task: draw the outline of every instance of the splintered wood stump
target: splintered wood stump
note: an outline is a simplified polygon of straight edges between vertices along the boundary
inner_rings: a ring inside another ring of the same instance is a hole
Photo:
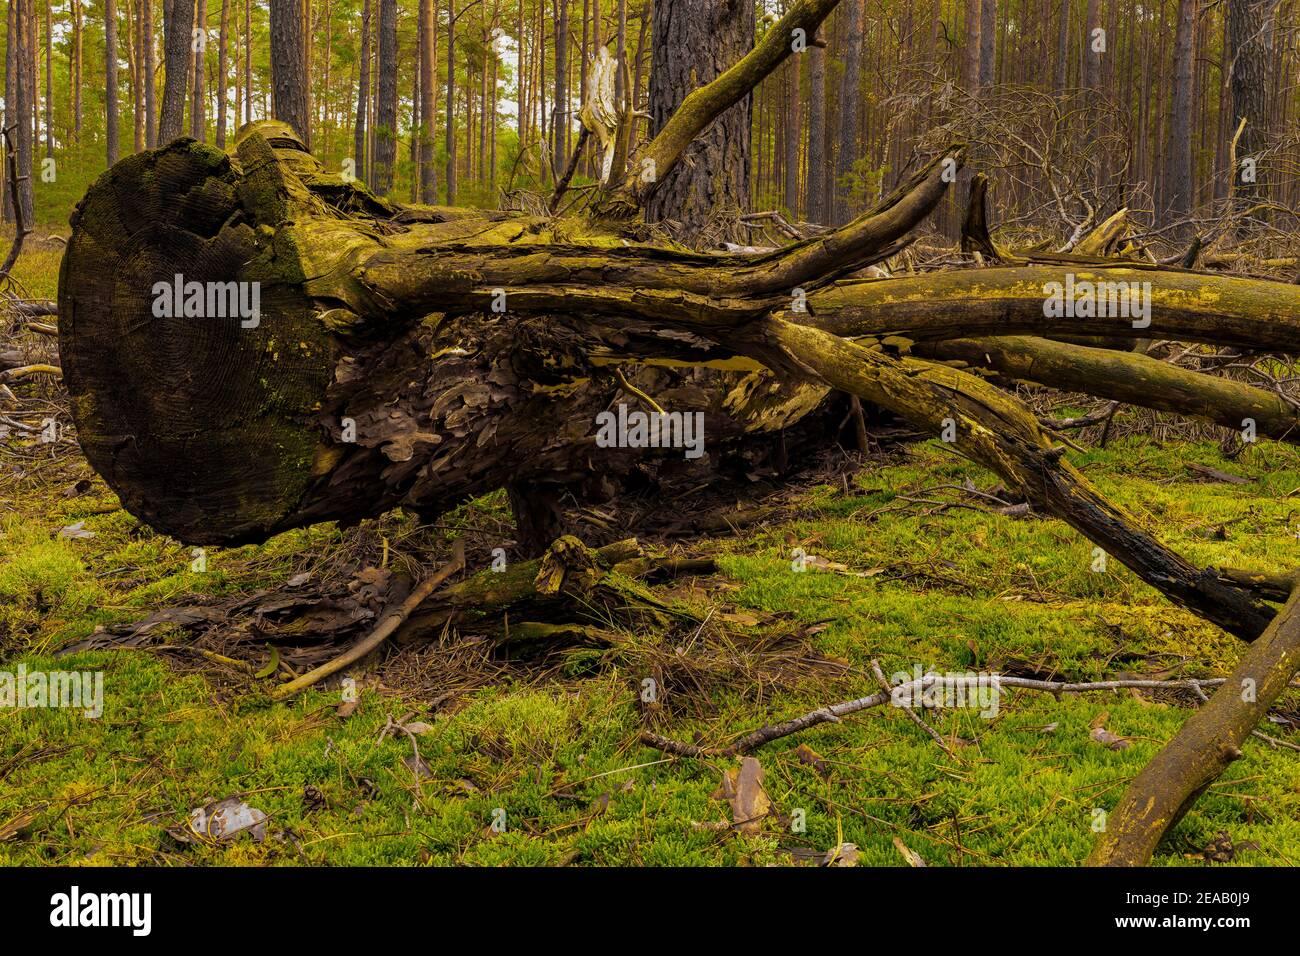
[[[60,279],[60,346],[81,446],[129,511],[155,528],[190,543],[243,543],[322,520],[355,521],[401,505],[432,515],[490,489],[602,483],[655,450],[595,447],[595,415],[619,395],[635,404],[599,362],[613,345],[661,340],[652,352],[702,358],[727,353],[705,340],[662,330],[657,311],[692,308],[681,284],[704,291],[723,271],[702,267],[708,258],[631,248],[609,235],[589,234],[573,246],[573,223],[467,210],[392,206],[353,183],[328,175],[282,123],[258,123],[244,129],[229,155],[185,138],[121,161],[99,179],[76,208]],[[791,386],[776,396],[754,390],[708,389],[652,372],[659,402],[676,411],[705,413],[710,450],[764,424],[765,406],[774,407],[773,426],[798,418],[826,395],[825,387]],[[601,316],[619,316],[619,333],[596,336],[593,323]],[[220,304],[258,304],[255,318]],[[691,467],[680,449],[668,450],[679,468]],[[539,537],[556,530],[534,516]],[[203,302],[174,294],[201,289]],[[527,312],[512,311],[515,297],[527,302]]]

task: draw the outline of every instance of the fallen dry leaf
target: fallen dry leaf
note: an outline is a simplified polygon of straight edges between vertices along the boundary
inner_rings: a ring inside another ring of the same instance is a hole
[[[848,867],[857,866],[860,855],[857,845],[850,843],[842,843],[827,852],[821,863],[822,866],[833,867]]]
[[[771,802],[763,786],[763,771],[758,759],[751,757],[744,757],[740,767],[726,772],[719,790],[715,792],[714,798],[726,799],[731,806],[734,826],[742,833],[750,834],[758,832],[771,808]]]

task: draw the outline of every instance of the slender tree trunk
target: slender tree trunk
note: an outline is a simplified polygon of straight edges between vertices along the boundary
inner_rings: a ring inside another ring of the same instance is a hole
[[[997,0],[982,0],[980,34],[980,54],[979,85],[981,89],[993,86],[996,81],[995,69],[997,26]]]
[[[20,73],[18,67],[22,47],[21,26],[15,0],[10,0],[7,4],[5,105],[5,127],[21,126],[19,118],[22,114]],[[5,185],[3,209],[6,220],[14,220],[14,211],[9,184],[9,169],[6,161],[3,165]],[[25,184],[18,183],[18,192],[21,198]]]
[[[1168,129],[1165,151],[1165,200],[1163,204],[1161,221],[1166,223],[1186,218],[1192,210],[1193,167],[1191,148],[1191,126],[1193,99],[1196,0],[1179,0],[1174,49],[1173,87],[1169,110]]]
[[[192,69],[192,25],[194,20],[195,0],[164,0],[164,84],[158,138],[161,144],[181,136],[183,127],[185,103]]]
[[[305,143],[310,144],[310,115],[307,86],[308,80],[306,64],[301,0],[270,0],[270,60],[273,116],[286,122],[302,137]]]
[[[446,121],[445,142],[447,154],[446,167],[446,201],[448,205],[455,205],[457,164],[454,108],[455,98],[455,31],[456,21],[455,0],[448,0],[447,78],[446,95]]]
[[[786,66],[788,88],[785,100],[786,114],[783,126],[784,144],[784,205],[789,216],[797,216],[799,203],[799,154],[801,121],[801,107],[800,72],[805,56],[801,54],[791,57]]]
[[[133,151],[137,153],[144,149],[143,106],[141,47],[141,37],[142,25],[137,9],[140,0],[127,0],[127,54],[132,101],[133,135]]]
[[[978,92],[980,83],[980,65],[982,14],[982,0],[965,0],[964,10],[962,51],[963,61],[962,76],[968,91],[973,94]]]
[[[864,20],[864,0],[846,0],[839,8],[845,19],[846,38],[843,75],[839,105],[840,109],[840,127],[837,147],[835,168],[837,180],[832,222],[841,223],[852,217],[851,187],[844,182],[852,175],[854,162],[861,156],[858,147],[858,95],[861,73],[862,34]]]
[[[158,141],[156,91],[156,65],[153,7],[154,0],[140,0],[142,17],[143,85],[143,108],[145,116],[145,140],[147,148],[154,148]]]
[[[190,135],[201,142],[206,139],[206,76],[205,72],[207,31],[207,11],[206,0],[196,0],[195,15],[192,44],[194,48],[193,77],[190,107]]]
[[[491,75],[491,88],[489,122],[489,137],[488,182],[491,193],[496,197],[497,163],[498,105],[499,57],[494,51],[492,60]]]
[[[555,19],[555,71],[552,131],[553,135],[553,169],[561,173],[568,165],[568,92],[567,83],[568,61],[569,0],[552,0],[558,7]]]
[[[73,137],[75,142],[80,144],[82,129],[82,92],[83,12],[80,0],[72,0],[73,22],[73,68],[72,72],[73,94]]]
[[[1095,96],[1099,91],[1102,55],[1093,51],[1093,31],[1100,27],[1099,0],[1087,0],[1085,11],[1085,29],[1081,53],[1082,61],[1082,86]]]
[[[437,175],[433,139],[436,110],[437,66],[437,26],[434,0],[419,0],[418,27],[422,66],[420,84],[421,118],[421,141],[419,177],[421,201],[428,204],[437,203]]]
[[[253,0],[244,0],[244,63],[245,75],[244,79],[245,113],[245,123],[251,122],[253,118],[253,77],[251,64],[252,58],[251,7]]]
[[[221,6],[216,93],[216,144],[218,148],[225,148],[227,128],[227,91],[229,66],[228,61],[229,14],[230,0],[221,0]]]
[[[397,0],[379,0],[377,83],[377,105],[375,119],[375,133],[376,141],[374,162],[377,191],[386,195],[393,187],[396,156],[397,110]]]
[[[107,162],[110,167],[119,160],[119,126],[117,62],[117,14],[115,0],[105,0],[104,8],[105,26],[105,80],[106,102],[106,146]]]
[[[420,203],[421,193],[420,189],[422,126],[421,103],[421,76],[428,71],[428,67],[423,63],[421,53],[421,39],[417,25],[414,46],[411,98],[411,123],[409,141],[411,168],[410,203]]]
[[[804,206],[808,220],[820,224],[828,222],[829,218],[825,203],[828,155],[826,150],[825,49],[820,44],[814,45],[810,36],[808,49],[809,65],[809,115],[807,135],[807,169]]]
[[[1058,33],[1057,38],[1057,47],[1055,89],[1059,95],[1066,90],[1069,80],[1069,41],[1071,13],[1071,0],[1061,0],[1057,24]]]
[[[332,44],[334,27],[332,0],[326,0],[323,21],[325,25],[324,78],[321,88],[320,109],[323,142],[322,155],[330,155],[331,137],[334,128],[333,102],[331,98],[331,79],[333,48]]]
[[[364,0],[361,23],[361,37],[359,61],[359,74],[354,139],[354,149],[355,175],[361,182],[369,182],[367,156],[367,125],[370,79],[371,0]]]
[[[1267,138],[1268,108],[1267,100],[1268,76],[1272,58],[1272,24],[1269,18],[1271,0],[1229,0],[1227,7],[1228,34],[1227,71],[1230,78],[1231,126],[1228,136],[1233,135],[1239,122],[1244,119],[1245,125],[1236,149],[1237,167],[1230,171],[1235,195],[1246,205],[1262,195],[1258,180],[1242,176],[1243,160],[1253,160],[1257,163]]]
[[[617,15],[615,55],[618,66],[615,85],[616,102],[621,106],[629,101],[626,86],[625,72],[626,66],[626,52],[627,0],[617,0]],[[659,12],[656,8],[655,15],[657,19]]]
[[[51,0],[45,1],[45,109],[44,113],[46,146],[46,157],[54,157],[53,112],[52,55],[52,17]]]

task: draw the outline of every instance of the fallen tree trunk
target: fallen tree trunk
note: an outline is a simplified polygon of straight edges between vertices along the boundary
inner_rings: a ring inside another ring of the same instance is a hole
[[[1285,347],[1300,327],[1300,289],[1282,284],[1207,276],[1088,256],[1037,255],[1016,265],[866,282],[840,279],[906,246],[909,232],[935,207],[965,156],[959,145],[940,152],[873,211],[845,225],[761,255],[708,256],[644,244],[633,218],[699,131],[787,58],[798,29],[810,35],[837,0],[795,0],[749,55],[689,97],[663,129],[605,182],[585,215],[554,218],[392,203],[324,171],[284,123],[257,123],[243,129],[227,155],[187,139],[124,160],[99,179],[78,206],[60,278],[60,351],[82,448],[130,511],[161,530],[193,543],[240,543],[323,520],[356,521],[401,506],[430,517],[471,496],[505,486],[532,551],[559,531],[558,498],[602,493],[645,459],[646,435],[597,441],[595,420],[616,403],[677,415],[676,449],[656,448],[657,456],[700,453],[681,429],[702,420],[712,451],[805,423],[833,386],[951,438],[954,450],[991,468],[1045,510],[1082,531],[1164,594],[1246,639],[1260,635],[1275,612],[1248,586],[1186,563],[1091,487],[1017,399],[960,370],[888,354],[911,343],[1007,332],[1132,338],[1131,317],[1067,318],[1044,307],[1049,284],[1077,279],[1152,283],[1149,332],[1260,349]],[[628,381],[622,363],[734,366],[740,358],[753,374],[702,388],[687,376],[652,371]],[[843,339],[877,335],[874,351]]]
[[[924,363],[903,363],[777,316],[857,335],[868,317],[897,302],[932,321],[948,309],[945,275],[874,282],[833,281],[896,246],[942,197],[950,159],[961,160],[960,148],[937,157],[872,213],[832,231],[761,256],[704,256],[633,244],[601,220],[559,220],[385,204],[355,184],[327,176],[288,128],[270,122],[244,129],[228,155],[185,139],[127,159],[105,174],[78,206],[60,280],[60,347],[82,448],[132,514],[190,543],[239,543],[324,520],[355,521],[401,505],[428,517],[492,488],[513,487],[515,504],[575,488],[581,493],[636,465],[643,449],[598,447],[595,420],[619,395],[634,405],[645,400],[703,419],[710,445],[798,421],[833,386],[896,412],[934,432],[956,426],[954,449],[992,468],[1050,513],[1065,519],[1167,595],[1248,640],[1262,632],[1273,612],[1246,590],[1181,560],[1085,483],[1017,401],[967,374]],[[655,358],[695,364],[744,356],[781,373],[784,384],[710,391],[668,380],[658,397],[612,379],[603,363]],[[534,547],[558,531],[546,508],[529,508]],[[970,292],[980,278],[998,289],[997,268],[957,274]],[[1170,304],[1165,312],[1193,324],[1204,317],[1198,309]],[[1199,278],[1173,272],[1174,285]],[[1016,269],[1015,288],[1032,281]],[[1245,282],[1244,298],[1263,294]]]
[[[228,156],[187,139],[126,159],[101,178],[78,206],[60,280],[60,336],[81,446],[130,511],[161,530],[193,543],[243,543],[320,520],[358,520],[400,505],[433,515],[471,496],[514,483],[582,484],[628,469],[642,457],[638,448],[597,448],[592,423],[620,395],[636,407],[607,364],[664,356],[692,363],[735,357],[735,351],[685,329],[724,302],[736,322],[749,311],[745,289],[774,290],[852,267],[906,233],[940,199],[944,186],[937,163],[873,216],[768,256],[717,258],[631,245],[598,224],[380,204],[360,187],[326,175],[287,128],[270,122],[244,130]],[[679,415],[703,414],[711,451],[746,433],[784,427],[817,405],[827,390],[802,386],[736,392],[661,379],[658,400]],[[212,291],[257,305],[258,315],[210,314]],[[192,284],[200,301],[180,301]]]
[[[1262,637],[1244,653],[1242,660],[1211,699],[1191,715],[1162,751],[1133,780],[1110,815],[1086,863],[1095,866],[1146,866],[1163,836],[1182,818],[1199,796],[1232,762],[1242,757],[1241,747],[1267,714],[1269,709],[1300,668],[1300,589],[1296,589],[1284,609]]]

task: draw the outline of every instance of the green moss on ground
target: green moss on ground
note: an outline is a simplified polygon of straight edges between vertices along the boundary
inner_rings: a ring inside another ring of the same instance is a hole
[[[639,743],[638,675],[608,661],[565,683],[518,683],[481,689],[462,706],[425,713],[421,703],[365,690],[357,713],[337,717],[338,691],[315,691],[283,706],[175,669],[153,653],[119,650],[52,659],[52,649],[111,621],[128,620],[192,593],[228,593],[276,584],[347,543],[332,526],[283,535],[263,546],[210,551],[207,574],[190,572],[190,550],[138,527],[96,480],[91,493],[70,499],[30,483],[0,527],[0,643],[8,669],[103,669],[107,708],[99,720],[56,709],[0,709],[0,860],[7,863],[620,864],[732,865],[789,862],[792,847],[827,850],[839,839],[859,845],[863,863],[901,865],[894,836],[932,864],[1074,864],[1089,852],[1095,811],[1112,807],[1126,783],[1176,730],[1188,712],[1177,705],[1124,693],[1067,698],[1008,691],[991,721],[968,709],[931,714],[936,729],[971,741],[953,760],[896,710],[878,710],[773,743],[759,751],[772,801],[783,815],[803,809],[807,832],[792,833],[775,821],[756,837],[716,830],[730,810],[711,796],[729,762],[669,759]],[[1116,562],[1094,574],[1090,543],[1058,522],[1012,519],[955,507],[931,514],[896,497],[934,498],[936,485],[994,481],[936,444],[919,446],[903,464],[862,470],[849,489],[817,486],[803,494],[805,518],[737,538],[693,542],[691,552],[717,554],[724,573],[705,588],[673,592],[700,612],[719,602],[830,624],[811,639],[822,653],[853,665],[849,676],[768,695],[758,704],[740,688],[715,693],[707,717],[670,716],[661,729],[678,738],[719,742],[760,724],[873,689],[868,663],[878,658],[886,671],[1023,669],[1083,680],[1121,673],[1223,675],[1241,646],[1165,601]],[[1165,447],[1129,440],[1075,458],[1100,486],[1155,526],[1169,544],[1198,561],[1280,570],[1296,566],[1300,455],[1264,442],[1227,466],[1211,445]],[[1193,855],[1220,831],[1228,832],[1245,864],[1300,864],[1300,758],[1256,740],[1165,842],[1156,863],[1204,865]],[[165,834],[196,806],[236,794],[270,815],[273,839],[218,847],[182,846]],[[417,739],[429,775],[416,784],[406,737],[376,741],[388,718],[413,711],[431,728]],[[1263,477],[1244,487],[1192,483],[1186,459]],[[872,576],[791,570],[793,548]],[[1132,746],[1111,751],[1088,735],[1097,719]],[[501,517],[498,496],[447,523]],[[821,775],[795,754],[802,742],[825,758]],[[78,520],[94,538],[57,539],[57,530]],[[414,523],[395,516],[383,526],[397,541]],[[325,802],[313,808],[302,797],[310,784]],[[1297,743],[1300,734],[1277,726],[1268,732]],[[505,810],[505,833],[491,830],[496,810]]]
[[[929,715],[936,729],[972,741],[954,760],[897,711],[883,708],[772,743],[758,752],[772,801],[783,816],[803,809],[807,832],[795,833],[775,821],[755,837],[717,830],[730,809],[710,796],[733,761],[673,760],[640,744],[639,673],[622,656],[575,655],[564,679],[494,684],[458,704],[425,712],[429,700],[366,688],[352,717],[337,716],[338,691],[312,691],[286,705],[269,705],[263,693],[214,682],[147,651],[114,651],[54,658],[55,648],[197,594],[230,594],[277,586],[298,572],[326,567],[356,540],[329,525],[282,535],[262,546],[209,550],[206,573],[193,572],[191,550],[138,524],[76,454],[29,448],[0,470],[0,670],[103,670],[106,712],[96,720],[70,710],[0,708],[0,862],[10,864],[557,864],[735,865],[789,862],[792,847],[824,851],[841,840],[858,844],[865,864],[903,865],[894,837],[932,864],[1075,864],[1090,848],[1095,811],[1113,807],[1126,783],[1176,730],[1188,711],[1171,703],[1126,693],[1064,698],[1010,691],[991,721],[966,708]],[[798,625],[828,624],[810,639],[818,651],[851,665],[846,676],[758,694],[751,686],[712,691],[705,715],[671,712],[658,729],[680,739],[721,743],[752,727],[876,689],[867,665],[878,658],[885,671],[1017,669],[1081,680],[1119,674],[1215,676],[1228,672],[1242,645],[1170,604],[1113,560],[1104,574],[1092,573],[1092,545],[1063,524],[904,502],[900,497],[959,500],[936,485],[994,485],[992,477],[932,442],[918,447],[900,464],[867,466],[848,487],[810,487],[796,503],[804,517],[731,538],[690,542],[690,553],[717,555],[723,574],[671,594],[703,615],[720,604],[791,615]],[[1263,441],[1227,465],[1212,444],[1170,445],[1127,439],[1072,458],[1101,486],[1195,562],[1282,571],[1300,564],[1300,453]],[[1255,740],[1172,833],[1154,862],[1205,866],[1194,854],[1221,830],[1231,835],[1241,864],[1300,865],[1300,755]],[[183,846],[165,833],[206,801],[238,795],[270,815],[271,840],[218,846]],[[456,526],[497,527],[509,516],[500,493],[425,529],[397,514],[361,530],[390,541],[394,563],[437,549]],[[54,297],[61,249],[31,242],[17,275],[34,297]],[[416,784],[408,738],[377,739],[388,718],[413,712],[431,728],[417,740],[428,775]],[[1184,466],[1191,460],[1259,478],[1250,485],[1196,484]],[[869,576],[791,570],[794,548]],[[1110,751],[1088,735],[1097,720],[1132,746]],[[821,773],[795,755],[805,743],[825,759]],[[58,538],[59,530],[79,522],[93,537]],[[1289,693],[1281,709],[1300,720],[1300,694]],[[1275,725],[1269,734],[1299,744],[1300,733]],[[496,810],[505,810],[505,833],[491,829]],[[308,785],[320,791],[320,805],[303,801]],[[88,491],[66,495],[82,479]]]

